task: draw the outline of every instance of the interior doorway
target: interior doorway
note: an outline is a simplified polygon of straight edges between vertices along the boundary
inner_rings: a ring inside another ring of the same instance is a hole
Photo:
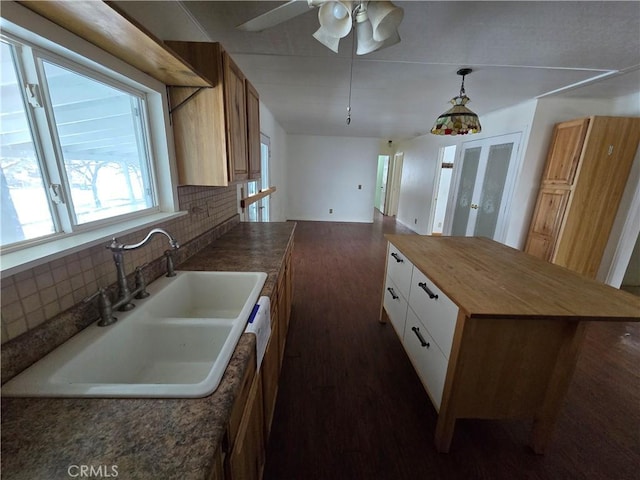
[[[377,179],[376,183],[375,206],[380,212],[384,212],[385,209],[387,185],[390,155],[379,155],[378,158]]]
[[[432,208],[430,226],[431,235],[442,235],[444,230],[445,217],[452,177],[456,150],[456,144],[450,146],[442,147],[439,152],[438,163],[440,167],[436,173],[434,185],[434,195],[432,203]]]
[[[386,192],[386,197],[384,214],[390,216],[396,216],[398,211],[399,198],[404,156],[403,152],[399,152],[395,154],[390,162],[389,167],[388,178]]]

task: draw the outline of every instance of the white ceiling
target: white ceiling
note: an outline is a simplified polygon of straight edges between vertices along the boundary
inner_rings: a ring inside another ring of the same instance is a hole
[[[236,26],[283,3],[264,1],[234,1],[138,2],[115,2],[162,40],[220,41],[259,92],[261,99],[287,133],[298,134],[376,137],[394,140],[426,134],[438,115],[449,107],[448,101],[459,92],[461,78],[454,73],[463,66],[475,70],[465,80],[466,91],[471,99],[470,108],[480,115],[541,96],[565,94],[575,97],[612,98],[640,90],[640,2],[567,2],[563,1],[519,2],[398,1],[394,3],[404,9],[404,19],[399,29],[402,42],[387,49],[353,59],[352,123],[345,126],[353,33],[342,41],[337,55],[311,37],[318,27],[317,8],[260,33],[240,32]]]

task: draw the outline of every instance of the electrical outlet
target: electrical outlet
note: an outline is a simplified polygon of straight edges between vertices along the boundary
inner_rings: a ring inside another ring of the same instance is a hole
[[[331,209],[333,208],[329,209],[329,213],[332,214],[333,213],[333,209]]]

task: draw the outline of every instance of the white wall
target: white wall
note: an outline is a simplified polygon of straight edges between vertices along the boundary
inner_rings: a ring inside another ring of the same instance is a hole
[[[440,147],[457,144],[453,137],[436,136],[428,134],[411,140],[400,142],[396,151],[404,153],[404,158],[398,208],[397,220],[404,225],[421,234],[426,234],[430,233],[428,224],[431,208],[435,178],[438,165],[438,155]]]
[[[270,143],[271,155],[269,169],[269,174],[270,186],[276,186],[277,190],[270,196],[270,222],[287,221],[287,134],[268,109],[260,101],[260,129],[262,133],[270,138]]]
[[[300,135],[287,135],[287,190],[288,198],[287,219],[302,220],[356,222],[372,222],[376,183],[377,161],[378,154],[387,150],[379,139],[371,138],[331,137]],[[333,209],[333,213],[329,215],[329,209]],[[358,190],[358,185],[362,185],[362,189]]]

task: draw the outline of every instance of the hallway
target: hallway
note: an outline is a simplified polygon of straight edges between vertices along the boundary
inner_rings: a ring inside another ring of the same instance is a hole
[[[640,422],[639,324],[591,325],[577,370],[547,455],[535,456],[527,446],[530,422],[459,420],[450,454],[437,454],[432,442],[437,416],[391,325],[378,323],[386,247],[383,233],[412,233],[390,218],[376,214],[374,224],[314,222],[298,222],[294,251],[294,303],[264,475],[265,480],[326,480],[501,479],[636,479],[640,457],[638,433]]]

